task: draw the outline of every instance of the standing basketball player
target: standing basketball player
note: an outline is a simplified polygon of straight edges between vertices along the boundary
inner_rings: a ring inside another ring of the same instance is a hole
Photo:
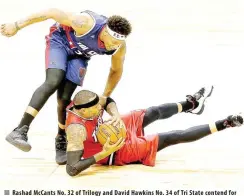
[[[78,14],[70,13],[55,9],[50,9],[45,11],[31,15],[25,19],[17,21],[13,23],[5,24],[1,24],[1,34],[8,37],[15,35],[20,30],[29,25],[49,19],[53,19],[57,22],[50,29],[50,34],[46,36],[46,51],[45,55],[46,67],[46,79],[42,85],[36,89],[24,114],[17,128],[6,137],[6,140],[18,148],[24,151],[31,151],[31,146],[28,142],[27,132],[33,120],[51,95],[57,90],[58,116],[58,134],[56,138],[56,162],[59,164],[65,164],[67,159],[66,156],[66,138],[64,128],[66,116],[65,110],[70,101],[72,95],[77,86],[82,86],[83,81],[87,70],[88,62],[92,56],[97,54],[102,55],[112,55],[110,72],[108,78],[103,95],[105,98],[111,95],[116,86],[121,78],[126,50],[125,38],[131,33],[131,25],[126,19],[120,16],[112,16],[108,18],[91,11],[85,11]]]
[[[119,139],[115,145],[109,145],[109,139],[104,146],[97,142],[96,133],[99,124],[103,123],[102,116],[102,108],[99,102],[99,97],[94,93],[90,91],[81,91],[74,96],[74,100],[68,108],[68,114],[66,122],[66,130],[68,142],[67,153],[67,161],[66,170],[69,175],[74,176],[96,163],[113,165],[123,165],[131,163],[139,163],[150,166],[154,166],[157,152],[169,146],[181,143],[196,141],[212,133],[220,131],[230,127],[241,126],[243,123],[243,118],[239,115],[233,115],[209,125],[208,124],[192,127],[188,129],[159,133],[157,134],[144,136],[144,129],[146,126],[159,119],[165,119],[181,112],[188,112],[197,114],[201,114],[204,109],[204,103],[207,97],[211,95],[213,88],[203,88],[192,96],[188,95],[186,101],[175,103],[170,103],[152,107],[145,110],[139,110],[133,111],[122,117],[126,127],[126,140]],[[109,97],[104,109],[112,116],[118,114],[115,102]]]

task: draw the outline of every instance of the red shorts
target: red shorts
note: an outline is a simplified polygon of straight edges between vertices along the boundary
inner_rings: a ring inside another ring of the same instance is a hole
[[[122,116],[122,118],[126,126],[127,130],[127,135],[126,137],[125,144],[119,151],[115,152],[114,157],[114,165],[123,165],[135,162],[139,162],[145,165],[150,166],[154,166],[155,164],[156,155],[158,146],[158,141],[159,139],[158,134],[144,136],[144,132],[142,127],[143,119],[145,114],[145,110],[135,110],[137,111],[133,111],[126,115]]]

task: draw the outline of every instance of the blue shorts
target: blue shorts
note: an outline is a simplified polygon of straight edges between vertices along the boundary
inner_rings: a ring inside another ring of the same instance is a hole
[[[46,69],[52,68],[61,69],[65,71],[66,73],[66,78],[79,86],[83,86],[83,81],[86,73],[88,62],[88,60],[84,58],[80,57],[76,55],[70,55],[69,53],[69,49],[65,45],[61,43],[51,39],[52,40],[48,39],[46,44],[45,59]]]

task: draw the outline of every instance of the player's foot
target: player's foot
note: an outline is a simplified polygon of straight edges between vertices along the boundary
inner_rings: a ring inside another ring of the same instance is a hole
[[[66,150],[67,148],[67,144],[66,135],[57,135],[55,139],[56,155],[56,163],[60,165],[62,165],[66,164],[67,160]]]
[[[22,126],[24,127],[19,128],[15,128],[11,133],[7,135],[5,139],[11,144],[23,151],[27,152],[31,150],[31,145],[27,142],[28,140],[27,133],[29,129],[30,128],[26,125]]]
[[[228,116],[226,120],[224,121],[224,125],[227,127],[239,127],[243,125],[243,117],[239,114],[237,115],[232,115]]]
[[[191,113],[201,115],[204,110],[205,105],[204,104],[207,98],[211,96],[213,90],[213,86],[209,86],[211,87],[204,87],[202,88],[192,96],[193,95],[187,95],[187,101],[188,101],[192,102],[194,106],[196,105],[198,106],[194,107],[192,108],[194,109],[187,111]]]

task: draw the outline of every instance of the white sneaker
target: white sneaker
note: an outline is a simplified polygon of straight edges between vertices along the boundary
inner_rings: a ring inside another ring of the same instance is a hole
[[[194,101],[197,101],[199,104],[195,109],[187,111],[188,112],[195,114],[201,115],[204,110],[204,106],[205,107],[204,103],[207,98],[211,96],[212,92],[214,87],[212,86],[208,87],[204,87],[202,88],[196,93],[192,96],[190,95],[187,96],[187,101],[193,102],[194,104]]]

